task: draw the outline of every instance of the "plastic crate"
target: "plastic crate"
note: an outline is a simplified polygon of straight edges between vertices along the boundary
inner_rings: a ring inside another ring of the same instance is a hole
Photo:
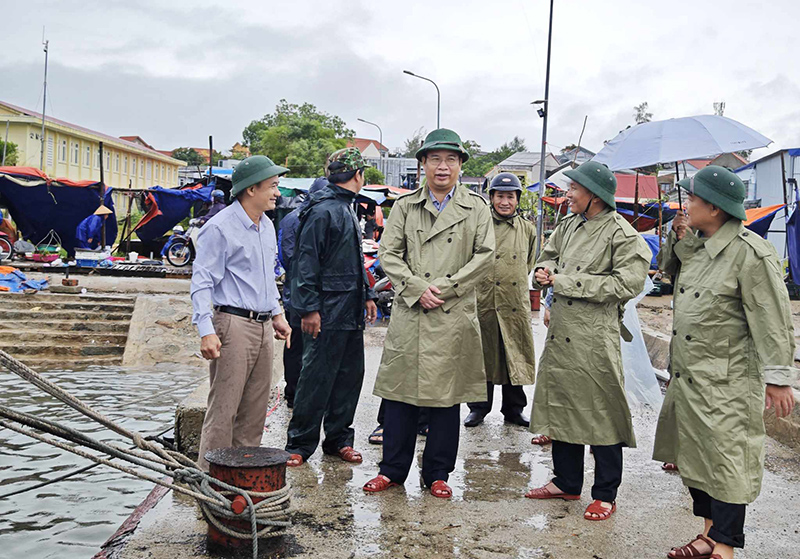
[[[791,281],[787,281],[786,284],[789,295],[790,300],[794,300],[795,301],[800,300],[800,286],[799,286]]]

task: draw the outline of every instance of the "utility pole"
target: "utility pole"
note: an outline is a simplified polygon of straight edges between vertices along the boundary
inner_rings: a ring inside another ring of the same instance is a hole
[[[382,131],[379,125],[369,121],[367,121],[361,118],[356,119],[361,122],[369,124],[375,126],[379,131],[379,142],[381,146],[383,146],[382,139]],[[385,175],[384,167],[383,162],[383,153],[379,147],[380,169],[381,173]]]
[[[46,95],[47,91],[47,76],[49,48],[49,41],[44,39],[44,27],[43,29],[43,38],[42,42],[45,55],[44,78],[43,100],[42,115],[41,142],[40,168],[44,173],[45,132]]]
[[[104,144],[101,140],[99,143],[99,151],[100,191],[100,206],[104,206],[106,189],[104,181]],[[106,244],[106,225],[107,215],[102,216],[101,235],[101,241],[100,246],[102,252]]]
[[[539,194],[537,209],[537,224],[536,253],[537,259],[541,252],[543,240],[543,197],[545,192],[546,166],[545,162],[547,141],[547,127],[549,108],[549,88],[552,36],[553,14],[554,0],[550,0],[550,7],[547,59],[544,100],[535,101],[531,104],[540,104],[543,106],[538,109],[538,113],[543,120],[542,139],[540,163]]]

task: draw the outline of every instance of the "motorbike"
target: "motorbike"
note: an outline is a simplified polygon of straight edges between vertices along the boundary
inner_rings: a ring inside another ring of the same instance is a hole
[[[0,231],[0,260],[10,260],[14,253],[13,243],[7,233]]]
[[[391,309],[395,295],[395,291],[391,282],[382,267],[377,257],[377,243],[370,240],[365,240],[362,245],[364,253],[364,265],[370,286],[376,294],[378,298],[376,304],[380,313],[379,317],[389,317],[391,314]]]
[[[173,266],[178,267],[182,267],[188,265],[195,257],[195,245],[197,237],[199,233],[198,223],[198,219],[190,219],[189,226],[186,231],[174,232],[162,249],[161,255],[166,257],[167,261]]]

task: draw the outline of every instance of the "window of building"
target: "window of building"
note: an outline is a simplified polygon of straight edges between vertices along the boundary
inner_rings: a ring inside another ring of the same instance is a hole
[[[161,178],[162,182],[165,181],[166,175],[165,165],[162,164],[161,167]]]
[[[146,163],[146,168],[147,172],[146,175],[146,179],[149,185],[152,181],[153,173],[153,162],[149,159]]]
[[[59,162],[63,163],[67,162],[67,141],[66,139],[62,139],[60,144],[59,155]]]
[[[120,170],[120,157],[119,153],[115,153],[114,166],[114,171],[118,173]]]
[[[143,159],[140,163],[140,178],[144,178],[145,162]]]
[[[105,170],[108,172],[112,171],[111,170],[111,153],[109,152],[105,152]]]
[[[95,156],[95,160],[94,164],[95,168],[99,168],[100,166],[100,149],[99,146],[96,150]]]
[[[129,170],[128,160],[128,156],[126,155],[124,156],[123,167],[123,173],[127,175]]]
[[[54,138],[51,136],[47,136],[47,161],[46,163],[48,167],[52,167],[54,163]]]
[[[84,162],[84,166],[88,168],[91,164],[91,146],[86,146],[85,151]]]
[[[77,142],[72,144],[72,162],[75,166],[79,164],[79,145]]]
[[[135,178],[136,176],[136,158],[134,157],[131,161],[131,176]]]

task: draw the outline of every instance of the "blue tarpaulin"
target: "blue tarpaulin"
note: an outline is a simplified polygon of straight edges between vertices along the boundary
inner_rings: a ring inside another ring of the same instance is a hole
[[[658,269],[657,257],[659,250],[659,239],[658,235],[648,234],[641,234],[642,238],[646,241],[652,253],[652,257],[650,265],[650,269],[654,270]]]
[[[46,279],[40,280],[29,280],[22,271],[16,270],[6,274],[0,273],[0,290],[11,292],[20,292],[29,289],[41,290],[48,286],[48,282]]]
[[[215,187],[215,183],[213,179],[208,185],[198,183],[178,189],[168,189],[158,186],[152,187],[145,192],[145,204],[147,211],[143,218],[136,226],[134,230],[142,241],[147,242],[162,236],[177,224],[190,215],[191,209],[196,202],[211,202],[211,194]]]
[[[798,227],[798,210],[800,210],[800,204],[797,204],[786,225],[789,264],[790,272],[792,280],[795,285],[800,285],[800,227]]]
[[[51,179],[37,169],[26,167],[0,167],[0,202],[7,207],[12,218],[23,237],[35,244],[42,242],[53,229],[59,237],[63,247],[71,257],[74,253],[76,242],[76,229],[80,222],[92,214],[100,205],[100,187],[98,182],[90,181],[72,181],[65,179]]]

